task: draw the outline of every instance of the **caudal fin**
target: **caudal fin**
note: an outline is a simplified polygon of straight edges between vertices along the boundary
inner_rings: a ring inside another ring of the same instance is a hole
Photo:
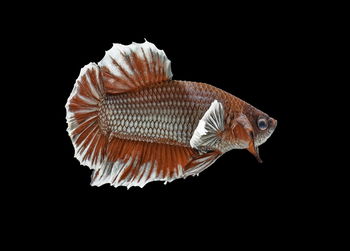
[[[105,150],[108,140],[107,136],[103,134],[99,124],[98,114],[100,101],[103,99],[105,93],[100,71],[99,67],[94,63],[90,63],[81,69],[80,75],[76,81],[75,85],[66,105],[66,118],[68,125],[67,130],[72,141],[75,151],[75,157],[79,160],[81,164],[88,166],[93,169],[97,169],[103,164],[105,157]]]

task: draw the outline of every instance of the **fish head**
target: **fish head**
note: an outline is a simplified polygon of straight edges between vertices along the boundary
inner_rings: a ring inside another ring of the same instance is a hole
[[[277,125],[277,120],[271,117],[267,114],[256,108],[250,105],[246,105],[244,113],[249,121],[252,131],[251,136],[254,140],[247,149],[257,158],[259,162],[262,162],[260,158],[258,150],[258,146],[259,146],[266,142],[268,138],[272,135]]]
[[[232,124],[232,129],[234,137],[234,142],[237,146],[237,142],[239,142],[239,148],[243,148],[246,149],[256,157],[259,162],[263,161],[260,159],[258,147],[265,142],[271,136],[275,129],[277,125],[277,120],[276,120],[265,113],[259,110],[248,104],[247,104],[243,111],[236,115],[234,121]]]
[[[271,136],[275,129],[277,125],[277,120],[271,117],[267,114],[254,107],[250,106],[249,105],[244,113],[248,119],[250,123],[253,130],[253,132],[254,142],[255,146],[259,146],[266,142],[269,137]]]

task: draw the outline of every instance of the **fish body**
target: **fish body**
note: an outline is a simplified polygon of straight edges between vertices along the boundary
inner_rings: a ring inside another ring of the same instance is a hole
[[[209,166],[224,153],[232,149],[247,149],[260,160],[257,147],[266,141],[277,125],[276,120],[233,95],[211,85],[203,83],[173,80],[169,62],[164,52],[157,49],[153,44],[147,42],[126,46],[115,44],[98,65],[92,63],[83,68],[66,106],[67,112],[68,131],[76,151],[75,155],[81,163],[93,169],[92,184],[97,186],[107,183],[116,186],[142,186],[151,181],[161,180],[167,182],[180,178],[198,174]]]
[[[190,141],[199,121],[215,99],[224,104],[228,109],[226,114],[227,120],[234,119],[234,114],[239,113],[243,106],[243,101],[215,87],[208,84],[184,81],[169,81],[157,84],[148,88],[141,89],[137,91],[123,93],[119,95],[106,95],[105,99],[101,102],[100,116],[102,126],[107,134],[110,133],[116,137],[131,140],[164,143],[181,146],[190,147]]]

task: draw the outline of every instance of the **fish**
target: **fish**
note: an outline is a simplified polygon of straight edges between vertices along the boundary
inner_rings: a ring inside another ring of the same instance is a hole
[[[144,187],[147,183],[162,180],[165,184],[174,180],[198,175],[225,153],[233,149],[247,149],[261,163],[258,147],[272,135],[277,125],[277,120],[237,97],[212,85],[198,82],[172,80],[171,62],[163,51],[158,49],[154,44],[145,40],[145,42],[126,45],[115,43],[98,64],[90,63],[82,68],[66,104],[66,112],[67,130],[75,150],[75,156],[81,164],[93,170],[91,177],[91,186],[98,186],[108,184],[115,187]]]

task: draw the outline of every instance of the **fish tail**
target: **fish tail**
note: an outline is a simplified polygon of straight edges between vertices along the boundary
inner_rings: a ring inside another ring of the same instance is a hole
[[[88,166],[93,169],[99,168],[105,162],[105,151],[108,141],[108,136],[103,131],[99,119],[99,106],[105,95],[105,91],[100,70],[97,64],[91,63],[81,69],[80,75],[77,79],[72,92],[66,104],[66,119],[68,126],[67,130],[72,141],[75,151],[75,157],[79,160],[81,164]]]

